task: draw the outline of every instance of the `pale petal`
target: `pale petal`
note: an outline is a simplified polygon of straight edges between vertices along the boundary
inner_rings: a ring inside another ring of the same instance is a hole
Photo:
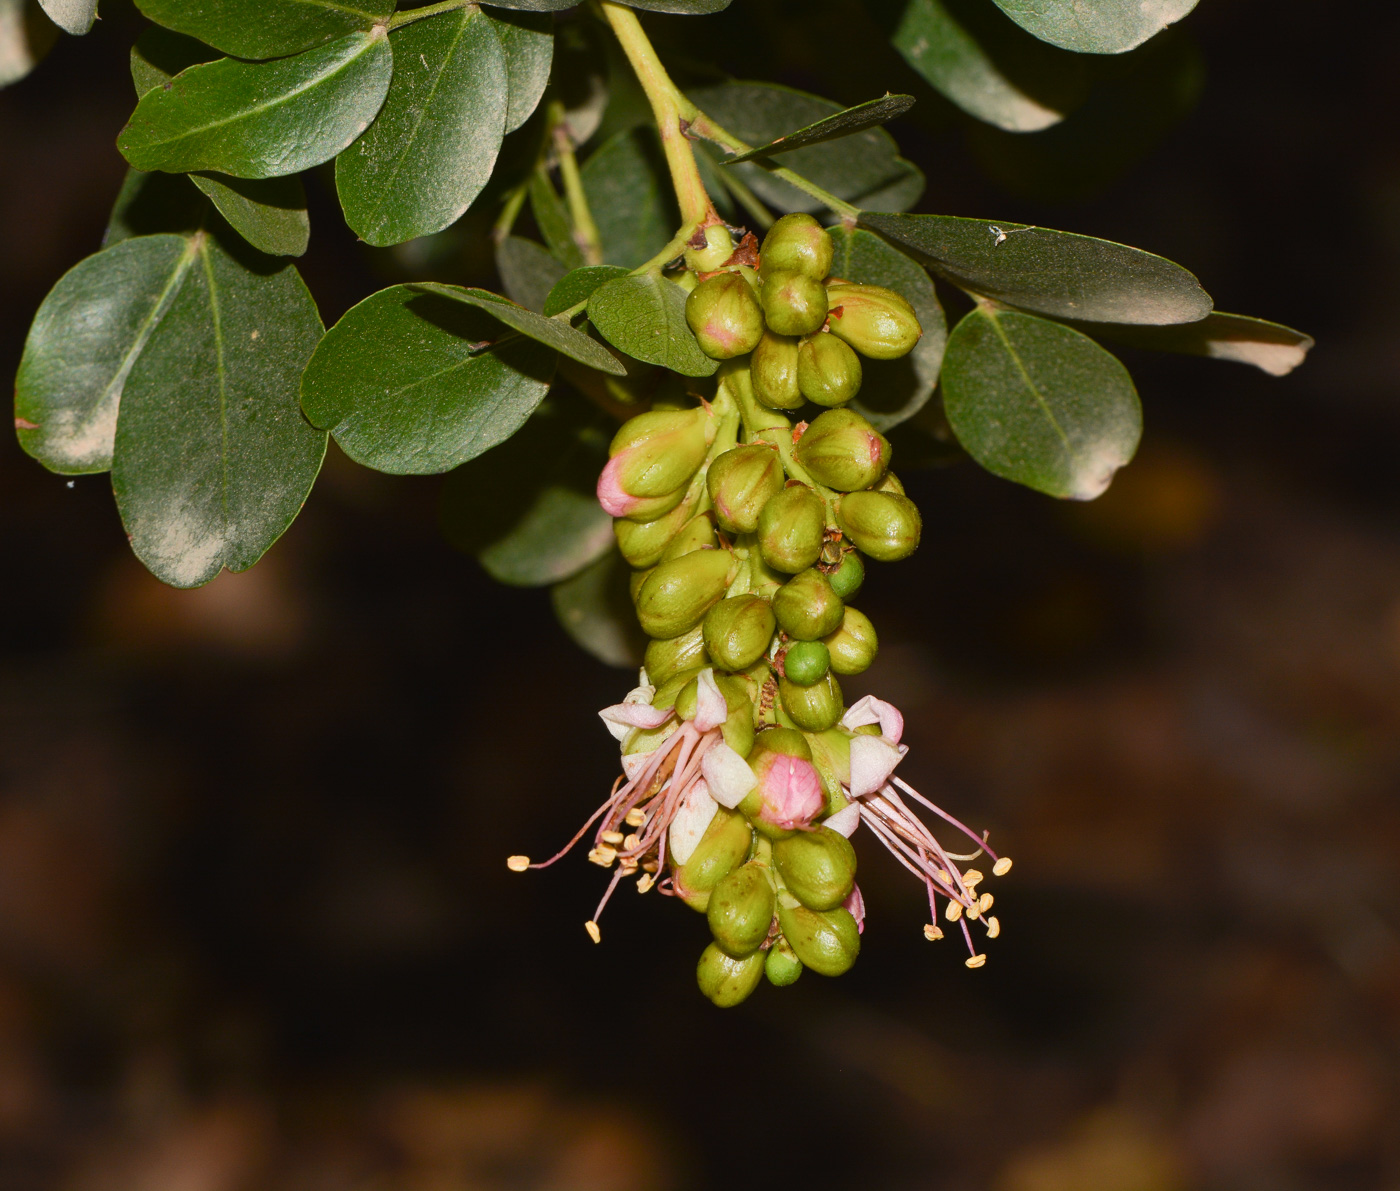
[[[860,809],[858,804],[853,802],[823,821],[823,825],[847,838],[851,836],[860,824]]]
[[[702,760],[702,770],[711,795],[719,804],[731,809],[735,808],[756,785],[758,780],[744,758],[721,740],[707,750]]]
[[[697,677],[697,708],[693,723],[700,732],[707,732],[724,723],[728,715],[728,708],[724,697],[717,685],[712,668],[705,668]]]
[[[682,865],[690,858],[718,810],[718,805],[710,795],[705,781],[698,778],[684,795],[668,830],[668,849],[673,865]]]
[[[622,488],[618,475],[628,452],[624,451],[610,460],[601,473],[597,485],[596,492],[600,505],[610,515],[616,517],[625,517],[641,503],[641,499],[628,493]]]
[[[850,730],[878,723],[883,737],[897,744],[902,734],[904,723],[902,715],[893,705],[868,694],[859,700],[847,710],[841,721],[842,726]]]
[[[623,703],[637,703],[651,705],[655,694],[655,687],[646,681],[646,672],[644,668],[639,673],[640,684],[631,690],[624,698]]]
[[[863,934],[865,918],[865,908],[862,894],[857,883],[843,903],[843,907],[851,913],[856,922],[859,934]]]
[[[623,755],[621,761],[625,777],[631,782],[637,778],[651,758],[651,752]]]
[[[873,793],[881,788],[907,752],[907,746],[894,744],[884,736],[856,735],[850,741],[851,779],[849,788],[852,796],[859,797]]]
[[[672,709],[658,709],[646,704],[634,702],[626,702],[603,709],[598,713],[614,738],[621,742],[633,728],[652,729],[662,726],[673,714]]]

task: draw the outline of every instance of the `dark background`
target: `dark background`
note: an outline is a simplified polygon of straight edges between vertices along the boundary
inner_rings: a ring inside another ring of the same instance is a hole
[[[376,477],[333,453],[303,516],[255,569],[189,593],[163,588],[128,555],[105,477],[57,478],[0,442],[0,1186],[105,1191],[474,1191],[478,1188],[641,1189],[745,1185],[1015,1191],[1288,1191],[1400,1187],[1400,816],[1400,544],[1397,540],[1400,210],[1400,18],[1375,5],[1205,0],[1183,26],[1206,63],[1201,101],[1145,161],[1090,197],[1052,203],[995,186],[932,93],[894,131],[931,180],[921,209],[1062,227],[1141,245],[1193,268],[1220,305],[1306,328],[1320,343],[1303,369],[1281,381],[1233,364],[1129,354],[1147,417],[1141,454],[1099,503],[1068,508],[963,465],[904,477],[926,516],[921,553],[873,575],[861,604],[881,629],[882,658],[862,683],[903,707],[913,747],[904,776],[1001,843],[1018,863],[996,892],[1003,931],[984,970],[967,972],[954,943],[925,944],[920,892],[883,853],[861,852],[869,922],[859,965],[839,982],[813,976],[720,1013],[693,989],[704,922],[661,897],[616,899],[596,948],[581,930],[601,883],[583,860],[523,878],[506,871],[507,853],[552,851],[607,791],[616,749],[593,715],[632,683],[578,651],[552,621],[546,592],[501,589],[437,534],[437,481]],[[13,376],[30,316],[59,274],[96,248],[124,167],[112,143],[132,104],[125,51],[142,22],[116,3],[90,37],[63,40],[31,78],[0,94],[0,375]],[[737,2],[724,18],[649,21],[675,53],[852,100],[916,84],[844,28],[837,4]],[[422,267],[412,250],[370,256],[345,233],[325,185],[313,181],[313,246],[303,268],[328,323],[370,290]],[[460,249],[436,274],[485,279],[471,216]]]

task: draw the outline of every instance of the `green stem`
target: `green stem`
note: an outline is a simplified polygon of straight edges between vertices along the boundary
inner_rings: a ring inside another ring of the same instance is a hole
[[[474,0],[440,0],[440,2],[415,9],[397,12],[389,19],[387,27],[391,31],[423,19],[446,12],[454,11],[469,7],[476,7]]]
[[[528,182],[524,182],[513,188],[507,193],[501,213],[493,226],[492,237],[496,244],[502,243],[510,234],[522,208],[528,193]]]
[[[550,104],[549,119],[552,129],[552,136],[566,203],[573,226],[573,237],[589,266],[604,263],[600,232],[593,218],[583,186],[571,136],[564,118],[564,106],[560,101],[555,101]]]
[[[775,218],[753,191],[735,176],[732,171],[721,170],[719,176],[723,185],[748,213],[758,226],[760,231],[766,231],[775,222]]]
[[[648,261],[630,271],[630,275],[639,275],[651,272],[659,272],[666,264],[680,256],[695,230],[695,224],[684,226],[671,241],[655,256]],[[587,303],[586,299],[553,316],[563,321],[568,321],[586,309]]]

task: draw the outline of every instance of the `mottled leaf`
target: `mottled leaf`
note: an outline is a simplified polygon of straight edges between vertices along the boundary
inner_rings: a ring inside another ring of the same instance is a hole
[[[726,159],[722,164],[731,164],[761,157],[771,157],[810,145],[843,138],[879,125],[902,114],[914,105],[914,96],[888,93],[882,97],[845,109],[805,127],[776,138],[766,144]]]
[[[685,376],[698,377],[713,375],[719,364],[702,352],[685,319],[685,292],[678,286],[657,274],[623,276],[602,285],[589,297],[588,317],[602,336],[621,351],[638,360],[668,368]]]
[[[233,56],[246,59],[261,59],[287,56],[319,46],[345,34],[369,31],[375,24],[385,22],[394,10],[396,0],[193,0],[136,0],[137,6],[148,18],[167,28],[188,35]]]
[[[1026,30],[1043,41],[1078,53],[1115,54],[1131,50],[1193,10],[1199,0],[994,0],[998,7]]]
[[[634,269],[653,258],[669,241],[680,219],[659,141],[653,129],[640,127],[616,134],[594,151],[583,165],[581,176],[590,211],[597,225],[606,263]]]
[[[544,309],[546,297],[567,270],[543,245],[520,237],[508,236],[496,247],[495,260],[506,293],[514,301],[525,308],[538,311]]]
[[[646,641],[639,626],[628,592],[629,570],[616,550],[612,550],[573,577],[555,586],[550,594],[557,620],[577,645],[605,664],[617,667],[638,667],[641,663]]]

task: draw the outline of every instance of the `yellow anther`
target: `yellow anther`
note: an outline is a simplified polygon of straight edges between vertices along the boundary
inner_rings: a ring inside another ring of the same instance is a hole
[[[1011,858],[1003,856],[996,861],[993,867],[993,873],[997,876],[1003,876],[1011,870],[1013,862]]]
[[[637,847],[640,842],[639,834],[632,833],[627,835],[623,842],[624,850],[630,851]]]
[[[656,883],[656,878],[652,873],[648,872],[638,879],[637,886],[638,892],[643,894],[650,890]]]
[[[993,939],[998,937],[1000,933],[1000,926],[998,918],[994,916],[989,916],[986,923],[987,937]]]
[[[984,893],[979,897],[978,907],[981,912],[984,913],[991,908],[994,902],[994,896],[990,893]]]
[[[950,901],[946,911],[946,917],[949,922],[956,922],[961,918],[963,911],[963,906],[958,901]]]
[[[985,954],[978,954],[972,956],[965,961],[965,966],[971,969],[981,968],[985,963],[987,958]]]
[[[601,942],[601,933],[596,921],[590,920],[584,923],[587,932],[594,943],[597,944]]]
[[[985,879],[983,873],[975,869],[968,869],[963,874],[963,880],[965,885],[970,889],[974,888],[978,883]]]
[[[606,845],[601,845],[591,850],[586,856],[589,861],[602,867],[610,867],[617,857],[616,849]]]
[[[606,844],[615,845],[621,843],[624,838],[623,833],[615,831],[606,831],[601,834],[601,838]]]
[[[975,902],[965,908],[965,915],[970,920],[977,920],[980,916],[979,904]]]
[[[923,928],[924,937],[931,942],[939,940],[943,937],[943,933],[940,928],[933,924],[926,924]]]
[[[523,872],[527,870],[530,864],[529,856],[521,855],[513,855],[508,857],[507,864],[509,869],[514,872]]]
[[[948,871],[940,868],[938,871],[938,878],[946,885],[952,885],[952,878]]]
[[[643,870],[652,874],[659,872],[659,862],[655,860],[647,860],[642,865]]]
[[[625,820],[626,824],[633,827],[639,827],[645,823],[646,819],[646,813],[641,807],[635,807],[627,813]]]

